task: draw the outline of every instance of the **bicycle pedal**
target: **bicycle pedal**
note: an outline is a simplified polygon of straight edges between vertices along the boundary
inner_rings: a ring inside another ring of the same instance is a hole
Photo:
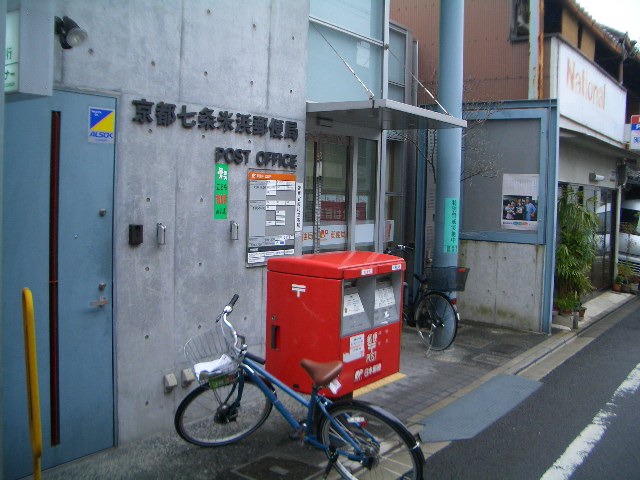
[[[297,440],[302,440],[304,437],[306,427],[306,423],[301,423],[300,427],[296,429],[292,432],[289,435],[290,440],[296,441]]]

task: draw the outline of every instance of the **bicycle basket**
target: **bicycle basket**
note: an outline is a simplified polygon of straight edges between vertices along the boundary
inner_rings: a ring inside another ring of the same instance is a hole
[[[208,381],[208,379],[218,376],[232,373],[237,369],[238,365],[230,340],[223,336],[220,328],[215,328],[203,332],[191,338],[184,346],[184,353],[186,358],[190,362],[196,378],[201,383]]]
[[[425,277],[428,283],[430,289],[442,291],[463,291],[465,288],[466,280],[469,272],[468,268],[452,266],[448,267],[429,267],[425,269]]]

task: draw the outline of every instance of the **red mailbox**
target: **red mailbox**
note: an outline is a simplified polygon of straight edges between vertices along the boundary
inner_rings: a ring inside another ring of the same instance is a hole
[[[267,369],[294,389],[303,393],[311,393],[311,380],[298,364],[304,357],[317,361],[341,360],[344,364],[340,378],[341,388],[332,396],[343,396],[371,383],[399,371],[402,299],[405,264],[403,258],[371,252],[350,251],[314,254],[297,257],[278,257],[270,259],[267,264],[266,359]]]

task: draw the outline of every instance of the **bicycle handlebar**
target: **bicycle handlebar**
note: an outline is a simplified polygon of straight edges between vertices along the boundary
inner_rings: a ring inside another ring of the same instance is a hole
[[[231,300],[228,305],[233,308],[233,307],[237,301],[239,297],[238,293],[234,294]]]
[[[237,345],[238,343],[238,335],[235,329],[232,324],[228,321],[227,317],[233,310],[235,304],[239,298],[239,294],[235,293],[227,305],[223,309],[216,319],[216,324],[222,319],[224,325],[228,327],[233,338],[232,346],[235,350],[242,351],[242,349],[238,349]],[[225,335],[224,328],[222,325],[221,329],[223,336]]]
[[[415,249],[409,245],[405,245],[399,244],[395,246],[390,246],[385,249],[384,252],[386,254],[392,254],[392,252],[397,251],[412,251]]]

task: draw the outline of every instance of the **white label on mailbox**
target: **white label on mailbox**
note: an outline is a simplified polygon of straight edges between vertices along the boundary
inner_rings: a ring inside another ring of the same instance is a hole
[[[361,334],[350,337],[350,351],[343,353],[343,362],[347,363],[364,357],[365,353],[365,338],[364,334]]]
[[[400,264],[394,264],[396,265],[392,265],[392,271],[397,271],[402,269],[402,265]]]
[[[371,268],[366,268],[368,269],[363,269],[361,270],[361,274],[362,276],[371,275],[373,274],[373,269]]]
[[[393,290],[391,286],[376,289],[375,294],[375,309],[379,309],[385,307],[393,306],[395,303],[395,298],[393,294]]]
[[[364,312],[364,308],[358,293],[348,294],[344,296],[344,317]]]

